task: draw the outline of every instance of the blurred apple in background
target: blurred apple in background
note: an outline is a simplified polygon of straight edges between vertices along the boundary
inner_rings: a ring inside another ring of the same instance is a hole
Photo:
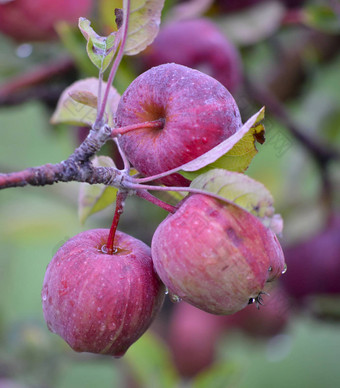
[[[10,0],[0,3],[0,32],[5,34],[20,42],[39,41],[48,41],[57,38],[57,34],[54,27],[57,22],[65,21],[76,25],[80,16],[84,17],[89,16],[93,5],[93,0],[79,0],[75,1],[63,0]]]
[[[292,297],[300,301],[311,295],[324,294],[340,294],[340,214],[336,214],[326,227],[306,240],[285,249],[286,262],[288,270],[281,282],[287,293]]]
[[[240,56],[236,48],[218,28],[215,24],[207,19],[198,19],[186,20],[173,22],[161,28],[160,32],[151,46],[143,53],[142,60],[147,68],[166,63],[173,62],[197,69],[208,74],[219,81],[231,92],[236,91],[242,80],[242,65]]]

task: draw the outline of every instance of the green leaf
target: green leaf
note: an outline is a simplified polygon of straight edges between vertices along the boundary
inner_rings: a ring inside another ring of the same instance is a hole
[[[272,195],[263,184],[243,174],[222,169],[214,169],[198,177],[191,183],[190,187],[207,191],[218,195],[234,203],[256,216],[268,227],[272,228],[275,233],[281,233],[282,229],[282,221],[279,215],[274,214],[273,199]]]
[[[217,363],[208,369],[202,372],[193,379],[191,386],[191,388],[212,388],[210,387],[219,388],[229,388],[235,387],[235,379],[239,377],[240,373],[239,368],[237,368],[229,362],[227,363]]]
[[[89,57],[93,64],[103,73],[109,65],[115,53],[115,48],[116,32],[112,32],[111,34],[106,37],[101,36],[96,33],[91,26],[91,22],[85,18],[80,18],[78,26],[83,35],[87,41],[86,49]]]
[[[81,183],[80,187],[78,205],[78,213],[80,221],[83,224],[89,216],[104,209],[108,206],[115,202],[117,191],[116,187],[101,185],[103,184],[90,185],[86,183]],[[93,161],[93,165],[97,167],[101,166],[104,167],[116,167],[112,159],[106,156],[98,156]]]
[[[179,173],[186,178],[191,180],[204,173],[212,169],[221,168],[231,171],[242,172],[247,169],[251,161],[258,151],[255,144],[257,140],[261,145],[264,141],[264,126],[260,122],[264,117],[264,108],[263,108],[254,115],[233,135],[226,140],[204,154],[192,161],[180,167]]]
[[[164,4],[164,0],[131,0],[130,5],[129,25],[128,30],[128,35],[124,50],[125,55],[134,55],[144,50],[148,45],[152,43],[158,33],[161,18],[161,14]],[[115,8],[123,9],[123,0],[101,0],[101,14],[105,24],[114,29],[113,22],[113,12]]]
[[[57,107],[51,119],[51,123],[54,124],[65,123],[77,125],[88,125],[90,126],[95,122],[97,114],[97,100],[98,84],[99,80],[96,78],[88,78],[77,81],[64,90],[58,101]],[[120,97],[116,90],[111,86],[105,113],[106,120],[108,121],[109,125],[113,125],[113,115],[117,108]],[[103,81],[103,89],[107,86]]]
[[[133,344],[124,357],[124,361],[128,363],[132,373],[139,384],[141,388],[159,387],[166,388],[172,388],[176,387],[179,381],[179,377],[171,360],[171,357],[168,349],[164,343],[149,331],[142,336],[137,342]]]
[[[340,32],[340,16],[338,12],[329,5],[325,4],[313,4],[306,7],[303,12],[303,19],[306,25],[313,28],[320,30],[327,33],[336,33]]]

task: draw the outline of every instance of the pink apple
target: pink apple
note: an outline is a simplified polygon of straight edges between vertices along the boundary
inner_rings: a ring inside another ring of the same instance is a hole
[[[340,214],[334,214],[332,221],[321,230],[308,238],[292,246],[285,248],[285,253],[288,270],[287,275],[282,280],[282,284],[289,295],[298,300],[302,300],[311,295],[324,294],[340,294]]]
[[[266,282],[273,279],[272,267],[275,267],[275,276],[279,276],[284,268],[284,259],[282,251],[274,233],[263,225],[260,220],[248,212],[233,205],[228,205],[205,195],[191,195],[173,215],[169,215],[159,226],[156,230],[152,241],[152,255],[156,270],[162,280],[171,292],[191,304],[205,311],[216,314],[231,314],[244,308],[250,300],[257,298],[263,290]]]
[[[79,17],[85,17],[89,15],[93,4],[93,0],[79,0],[75,1],[65,0],[13,0],[0,5],[0,31],[18,41],[26,42],[27,41],[47,41],[56,38],[57,36],[54,26],[58,21],[65,21],[70,23],[77,24]]]
[[[116,113],[116,121],[117,127],[121,127],[160,119],[164,120],[164,128],[158,129],[142,128],[122,135],[119,139],[120,145],[135,168],[145,176],[149,176],[164,172],[190,161],[206,152],[236,132],[242,126],[239,110],[233,98],[226,88],[213,78],[196,70],[177,64],[165,64],[148,70],[135,79],[123,94]],[[164,184],[181,186],[190,184],[181,175],[175,174],[161,180]]]
[[[164,63],[173,62],[197,69],[212,76],[220,82],[231,92],[235,91],[241,82],[242,76],[242,65],[240,56],[236,48],[218,28],[211,20],[203,19],[192,19],[173,22],[162,27],[158,35],[152,45],[147,49],[142,57],[143,61],[147,67],[157,66]]]
[[[223,328],[224,324],[222,317],[207,313],[185,302],[175,305],[171,318],[169,329],[168,343],[173,356],[173,360],[180,374],[187,377],[193,376],[202,371],[214,362],[217,342]]]
[[[115,243],[118,251],[112,255],[103,253],[102,249],[108,239],[109,229],[96,229],[83,232],[68,240],[58,251],[48,266],[43,284],[42,295],[43,310],[45,319],[50,330],[59,335],[76,351],[106,354],[121,357],[126,351],[147,329],[160,309],[164,299],[165,289],[154,270],[150,254],[150,248],[142,242],[122,232],[116,232]]]

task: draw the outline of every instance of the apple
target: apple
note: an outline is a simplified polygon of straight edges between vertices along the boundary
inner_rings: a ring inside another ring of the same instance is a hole
[[[79,0],[75,1],[63,0],[14,0],[0,4],[0,31],[20,42],[33,41],[48,41],[57,38],[57,34],[54,27],[57,22],[65,21],[76,25],[80,16],[86,17],[90,14],[93,4],[93,0]]]
[[[299,301],[303,301],[308,296],[320,294],[340,294],[340,214],[335,214],[330,223],[323,228],[323,230],[319,231],[305,240],[284,249],[288,270],[287,275],[282,280],[282,284],[289,295]]]
[[[175,305],[171,317],[169,326],[168,341],[169,347],[173,356],[173,360],[178,370],[182,376],[191,377],[202,371],[214,362],[217,342],[223,328],[224,324],[221,317],[205,312],[185,302],[182,302]]]
[[[196,158],[232,135],[242,126],[239,110],[232,96],[224,86],[213,78],[199,71],[173,63],[157,66],[143,73],[134,80],[123,94],[118,105],[115,119],[117,128],[158,120],[163,120],[164,124],[162,128],[155,129],[144,127],[124,134],[119,137],[119,142],[121,147],[134,167],[145,176],[150,176],[164,172],[179,166]],[[160,181],[165,184],[175,186],[187,186],[190,182],[178,174],[173,174]]]
[[[187,302],[207,312],[215,314],[232,314],[246,307],[249,302],[258,301],[266,283],[281,275],[284,268],[284,257],[279,243],[274,233],[263,225],[261,221],[250,213],[234,205],[224,203],[206,195],[196,194],[188,197],[174,214],[170,215],[158,226],[153,237],[151,246],[154,263],[157,272],[170,292]]]
[[[47,267],[42,290],[42,301],[44,317],[50,330],[63,338],[75,351],[105,354],[121,357],[127,350],[147,329],[160,309],[164,299],[165,289],[154,269],[150,254],[150,248],[142,242],[117,230],[115,240],[116,252],[112,255],[104,253],[109,229],[96,229],[83,232],[68,240],[57,252]]]
[[[235,91],[241,83],[242,75],[242,65],[240,56],[236,48],[218,28],[213,22],[207,19],[202,18],[200,19],[192,19],[173,22],[164,26],[160,31],[153,44],[149,46],[142,57],[143,61],[148,68],[154,66],[169,62],[173,62],[197,69],[212,76],[220,82],[231,92]]]

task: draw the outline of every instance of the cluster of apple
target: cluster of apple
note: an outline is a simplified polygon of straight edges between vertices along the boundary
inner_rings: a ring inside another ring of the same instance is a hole
[[[167,291],[174,300],[183,300],[207,312],[219,315],[233,314],[254,302],[261,302],[261,297],[265,284],[279,277],[284,270],[284,259],[281,247],[274,233],[255,216],[238,206],[220,201],[206,194],[190,194],[178,204],[174,213],[169,215],[157,228],[152,239],[151,249],[142,242],[117,230],[115,237],[113,254],[109,254],[106,247],[109,233],[107,229],[90,230],[79,234],[68,241],[59,249],[47,268],[42,293],[44,315],[50,330],[63,337],[74,350],[113,355],[119,358],[144,333],[160,310]],[[137,126],[135,130],[120,135],[119,144],[132,165],[145,177],[156,176],[197,158],[237,132],[242,125],[238,107],[228,90],[215,79],[194,69],[173,63],[156,66],[142,74],[134,80],[121,97],[115,116],[116,127]],[[159,184],[185,188],[191,183],[178,173],[159,178]],[[142,126],[156,121],[157,126]]]

